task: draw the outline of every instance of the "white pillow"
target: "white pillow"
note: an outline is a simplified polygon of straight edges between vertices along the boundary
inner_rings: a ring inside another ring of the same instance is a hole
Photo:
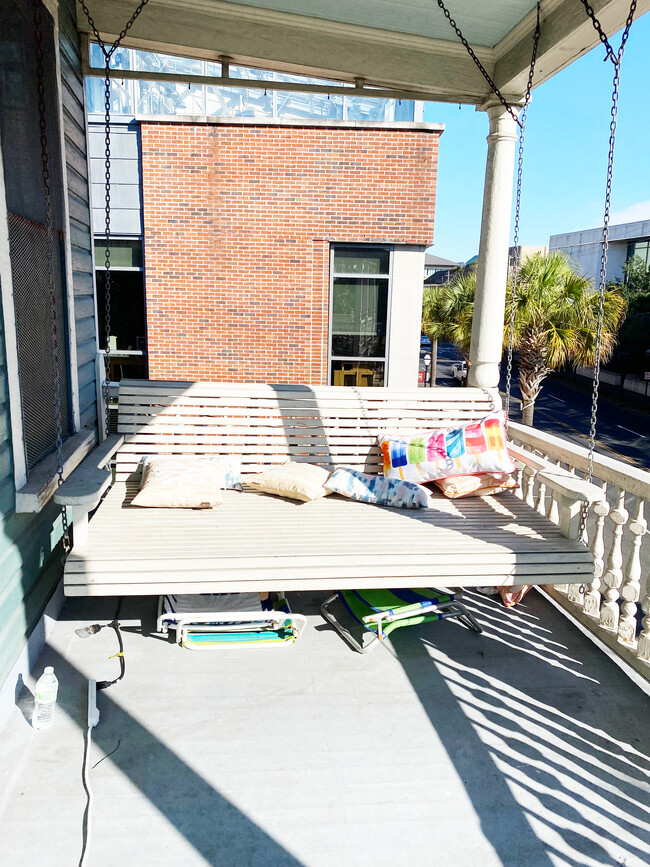
[[[283,465],[257,474],[248,475],[243,477],[243,484],[259,491],[308,502],[325,496],[330,492],[323,486],[331,474],[322,467],[307,463],[289,461]]]
[[[225,484],[227,469],[222,463],[212,460],[206,456],[164,456],[148,458],[144,466],[140,491],[132,502],[132,506],[149,507],[186,508],[208,508],[223,503],[222,490]]]

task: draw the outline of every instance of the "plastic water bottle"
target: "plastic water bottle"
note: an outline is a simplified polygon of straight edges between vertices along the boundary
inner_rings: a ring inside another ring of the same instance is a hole
[[[54,713],[58,689],[58,681],[54,673],[53,667],[47,666],[36,684],[35,693],[35,704],[32,722],[33,728],[40,731],[48,729],[52,727],[54,719]]]

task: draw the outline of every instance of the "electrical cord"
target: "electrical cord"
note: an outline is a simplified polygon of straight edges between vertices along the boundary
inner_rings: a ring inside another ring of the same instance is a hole
[[[87,796],[87,800],[82,823],[82,850],[78,867],[84,867],[89,847],[91,832],[91,811],[93,796],[88,777],[88,768],[92,727],[90,724],[86,730],[85,745],[82,770],[82,782]]]
[[[119,623],[117,618],[107,625],[108,627],[113,628],[118,639],[119,651],[116,655],[119,659],[120,665],[120,673],[118,677],[113,680],[97,682],[97,690],[105,689],[113,685],[122,679],[125,673],[124,647]]]
[[[91,834],[91,812],[93,800],[93,795],[89,780],[89,759],[92,727],[97,723],[98,712],[93,723],[89,717],[86,733],[82,769],[82,782],[87,798],[82,824],[82,849],[78,867],[85,867]],[[120,681],[125,676],[125,665],[123,641],[119,621],[122,604],[122,598],[120,597],[114,619],[108,624],[96,624],[76,630],[78,636],[84,638],[94,635],[107,625],[114,630],[118,640],[119,650],[114,656],[118,657],[120,665],[120,673],[114,680],[96,682],[96,690],[105,689]]]

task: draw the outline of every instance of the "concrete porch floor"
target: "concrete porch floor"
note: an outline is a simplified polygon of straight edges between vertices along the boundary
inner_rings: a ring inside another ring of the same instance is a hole
[[[89,772],[94,796],[88,863],[92,867],[123,865],[231,865],[235,867],[397,865],[514,865],[644,865],[650,862],[650,698],[541,595],[533,592],[511,612],[492,599],[468,593],[466,599],[486,630],[480,637],[452,620],[394,632],[392,643],[366,656],[357,655],[322,621],[317,608],[324,594],[296,594],[293,609],[310,614],[308,629],[295,647],[192,653],[146,633],[154,627],[155,599],[135,598],[124,600],[126,677],[98,696],[101,719],[93,734],[89,766],[115,751]],[[4,729],[0,745],[0,833],[3,867],[33,863],[55,867],[79,864],[85,797],[81,780],[88,677],[110,679],[118,674],[116,637],[111,629],[81,641],[74,629],[115,616],[116,599],[70,599],[34,671],[53,663],[60,682],[56,722],[51,732],[37,733],[30,726],[33,684],[28,684]]]

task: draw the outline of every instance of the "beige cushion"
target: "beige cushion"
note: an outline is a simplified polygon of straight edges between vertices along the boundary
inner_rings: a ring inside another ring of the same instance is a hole
[[[135,506],[181,508],[207,508],[223,503],[222,490],[225,484],[227,470],[224,465],[202,456],[166,456],[149,458],[145,464],[140,491],[131,503]]]
[[[510,475],[503,473],[486,473],[471,475],[458,475],[439,480],[435,480],[431,483],[436,486],[448,497],[453,499],[468,496],[482,496],[516,489],[520,486]]]
[[[303,501],[311,501],[327,495],[331,493],[323,487],[330,475],[328,471],[318,466],[306,463],[290,461],[283,465],[257,474],[243,476],[243,486],[250,486],[256,490]]]

